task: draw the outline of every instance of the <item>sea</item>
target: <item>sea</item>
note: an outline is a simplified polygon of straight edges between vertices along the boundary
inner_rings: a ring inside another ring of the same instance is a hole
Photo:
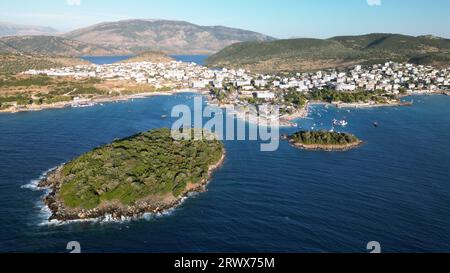
[[[83,252],[169,253],[176,252],[220,252],[235,253],[240,252],[313,253],[344,252],[366,253],[368,242],[379,242],[383,252],[450,252],[450,96],[416,96],[405,99],[414,101],[414,106],[347,110],[317,105],[311,106],[309,118],[298,120],[298,127],[281,129],[286,134],[305,129],[319,129],[330,130],[334,119],[346,119],[349,123],[347,127],[334,129],[353,133],[365,142],[360,148],[345,152],[316,152],[297,149],[283,141],[276,152],[261,152],[259,141],[225,141],[227,156],[223,166],[214,173],[206,192],[192,195],[179,207],[160,215],[150,214],[136,220],[76,222],[66,223],[48,222],[49,212],[41,201],[45,192],[36,189],[36,183],[49,170],[94,148],[120,138],[151,129],[171,126],[174,121],[170,116],[171,108],[182,103],[192,107],[195,94],[188,93],[171,96],[159,96],[123,102],[103,104],[88,108],[71,108],[14,114],[0,114],[0,252],[67,252],[66,247],[69,241],[78,241]],[[199,56],[183,56],[182,61],[203,61]],[[104,57],[90,59],[99,63],[108,63],[115,60]]]

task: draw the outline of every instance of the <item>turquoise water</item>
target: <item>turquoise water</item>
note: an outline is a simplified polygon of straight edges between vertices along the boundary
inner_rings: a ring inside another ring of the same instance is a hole
[[[184,94],[170,97],[157,97],[88,108],[50,110],[41,112],[0,115],[0,252],[64,252],[68,241],[79,240],[85,252],[265,252],[364,252],[367,241],[379,241],[386,252],[401,252],[450,251],[450,180],[449,176],[450,156],[450,97],[440,96],[415,97],[415,106],[346,111],[320,106],[312,107],[311,119],[300,121],[298,126],[330,129],[332,120],[345,118],[350,122],[346,131],[354,133],[366,142],[360,149],[341,153],[311,152],[296,149],[283,142],[277,152],[261,153],[258,141],[226,141],[227,157],[222,168],[215,173],[207,192],[192,196],[180,207],[164,215],[123,223],[76,223],[61,225],[46,224],[47,213],[42,208],[41,196],[45,193],[22,187],[38,178],[45,171],[105,143],[149,129],[170,126],[173,120],[160,118],[163,113],[169,115],[173,106],[180,103],[193,104],[193,94]],[[379,128],[372,127],[375,120],[380,124]],[[282,131],[287,134],[297,129]]]

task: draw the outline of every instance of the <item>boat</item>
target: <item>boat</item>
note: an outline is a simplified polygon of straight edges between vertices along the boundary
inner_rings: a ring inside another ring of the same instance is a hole
[[[162,115],[161,118],[163,119],[165,119],[169,116],[165,115]]]
[[[379,127],[379,123],[378,122],[374,122],[373,124],[375,128],[378,128]]]
[[[339,126],[344,127],[348,125],[348,122],[345,120],[338,120],[334,119],[333,121],[333,125],[335,126]]]
[[[94,103],[95,102],[82,102],[80,103],[74,103],[70,106],[73,108],[83,108],[92,107],[98,104]]]

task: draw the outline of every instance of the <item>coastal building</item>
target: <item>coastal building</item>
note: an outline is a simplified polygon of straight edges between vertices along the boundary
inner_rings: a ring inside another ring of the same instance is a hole
[[[275,94],[269,91],[259,91],[254,93],[256,97],[256,98],[266,100],[271,100],[275,99]]]

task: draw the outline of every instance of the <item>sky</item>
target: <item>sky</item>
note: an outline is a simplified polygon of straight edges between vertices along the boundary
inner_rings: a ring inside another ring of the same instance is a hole
[[[160,19],[181,20],[201,25],[220,25],[245,29],[260,32],[278,38],[306,37],[317,38],[325,38],[341,35],[355,35],[378,32],[417,35],[432,34],[450,39],[450,0],[291,0],[38,0],[0,0],[0,21],[19,24],[50,26],[62,31],[67,31],[106,21],[114,21],[126,19]]]

